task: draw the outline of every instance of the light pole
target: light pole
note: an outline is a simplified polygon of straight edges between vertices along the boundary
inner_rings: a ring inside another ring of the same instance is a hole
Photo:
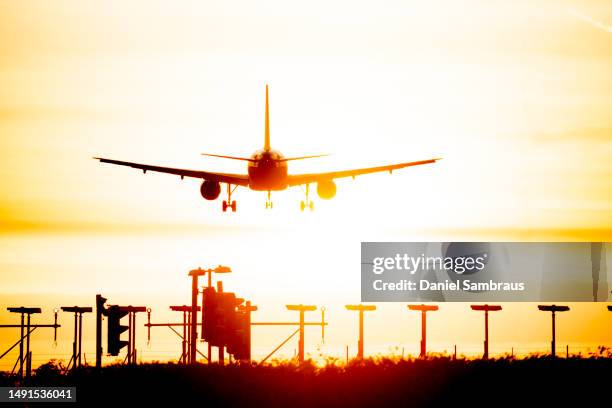
[[[191,317],[190,345],[189,362],[193,364],[196,362],[197,330],[197,316],[198,302],[197,297],[199,292],[198,289],[198,278],[208,273],[208,282],[209,288],[212,283],[212,273],[227,273],[231,272],[230,267],[220,265],[215,268],[203,269],[199,268],[190,271],[188,275],[192,277],[192,294]],[[210,358],[210,344],[209,346],[209,360]]]
[[[74,313],[74,335],[72,360],[72,367],[74,373],[77,368],[81,366],[82,332],[82,317],[83,313],[88,313],[93,311],[93,307],[82,307],[74,306],[72,307],[61,307],[61,311],[67,312]]]
[[[426,353],[426,313],[429,311],[438,311],[438,305],[427,305],[421,304],[423,305],[408,305],[409,310],[417,311],[421,311],[421,320],[422,332],[420,348],[420,357],[425,359]]]
[[[552,332],[551,351],[552,357],[556,357],[556,337],[555,314],[557,312],[562,312],[570,310],[568,306],[559,306],[552,304],[554,305],[538,305],[538,309],[541,311],[547,311],[552,313]]]
[[[299,311],[299,330],[298,359],[300,364],[304,362],[304,358],[305,354],[304,349],[304,332],[305,322],[304,315],[306,311],[314,311],[318,308],[313,305],[304,305],[301,304],[297,305],[286,305],[287,310],[295,311]]]
[[[489,355],[489,341],[488,318],[488,311],[498,311],[502,310],[502,306],[498,305],[490,305],[487,304],[483,305],[471,305],[471,309],[477,311],[485,311],[485,331],[484,350],[483,359],[488,359]]]
[[[358,352],[358,359],[362,360],[364,357],[364,311],[371,311],[376,310],[376,305],[364,305],[358,304],[360,305],[347,305],[345,306],[347,310],[355,311],[359,311],[359,329]]]

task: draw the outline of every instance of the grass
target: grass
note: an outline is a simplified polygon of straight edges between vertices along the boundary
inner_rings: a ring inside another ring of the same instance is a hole
[[[135,366],[110,365],[104,367],[98,372],[91,367],[83,367],[74,374],[62,375],[60,366],[52,361],[36,369],[30,385],[49,386],[76,386],[78,405],[83,406],[118,403],[139,406],[155,403],[155,406],[181,406],[194,402],[198,407],[220,406],[243,407],[253,406],[276,407],[314,407],[443,406],[482,405],[493,406],[515,404],[522,406],[564,404],[577,398],[581,406],[609,401],[609,389],[612,376],[612,359],[604,357],[557,359],[540,356],[534,356],[523,359],[467,360],[442,357],[402,360],[381,358],[373,360],[353,361],[347,365],[331,362],[321,368],[309,362],[300,366],[287,362],[261,366],[244,364],[183,366],[170,363],[152,363]],[[0,373],[0,386],[12,385],[17,378]]]

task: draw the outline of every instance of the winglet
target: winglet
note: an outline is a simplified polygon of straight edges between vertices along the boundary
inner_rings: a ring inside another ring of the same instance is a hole
[[[264,150],[266,151],[270,150],[270,139],[269,118],[269,103],[268,90],[268,86],[266,83],[266,93],[265,114],[265,131]]]

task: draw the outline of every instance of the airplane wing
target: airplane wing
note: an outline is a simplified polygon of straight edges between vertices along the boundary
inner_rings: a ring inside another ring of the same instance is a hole
[[[289,186],[294,186],[323,181],[327,181],[339,178],[354,177],[361,175],[379,172],[387,171],[391,172],[397,169],[425,164],[434,163],[441,158],[435,158],[433,159],[402,163],[373,167],[349,170],[321,173],[317,173],[293,175],[288,175],[288,182]]]
[[[142,170],[144,174],[148,171],[158,172],[176,175],[180,176],[182,178],[187,177],[203,179],[210,181],[235,185],[248,186],[249,180],[248,175],[234,174],[219,173],[185,169],[181,169],[148,165],[130,162],[94,157],[94,159],[98,160],[102,163],[108,163],[117,165],[126,166]]]

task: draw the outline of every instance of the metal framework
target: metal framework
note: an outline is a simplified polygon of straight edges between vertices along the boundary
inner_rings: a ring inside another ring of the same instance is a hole
[[[70,360],[66,369],[67,371],[71,365],[74,372],[81,365],[82,345],[82,321],[83,313],[89,313],[93,311],[93,307],[83,307],[73,306],[71,307],[61,307],[61,311],[74,313],[74,329],[73,352]]]
[[[41,314],[41,308],[33,307],[22,307],[8,307],[7,310],[12,313],[19,313],[21,316],[20,325],[14,325],[9,324],[5,325],[0,325],[0,328],[20,328],[20,339],[5,351],[0,357],[0,359],[4,357],[17,346],[19,346],[19,356],[11,372],[14,373],[17,366],[19,363],[19,378],[24,379],[24,364],[25,366],[25,379],[28,380],[31,376],[31,371],[32,353],[30,349],[30,335],[38,328],[54,328],[54,342],[57,338],[57,328],[62,327],[57,322],[57,315],[58,311],[54,310],[54,324],[31,324],[31,314]],[[24,341],[25,343],[25,357],[24,354]]]

